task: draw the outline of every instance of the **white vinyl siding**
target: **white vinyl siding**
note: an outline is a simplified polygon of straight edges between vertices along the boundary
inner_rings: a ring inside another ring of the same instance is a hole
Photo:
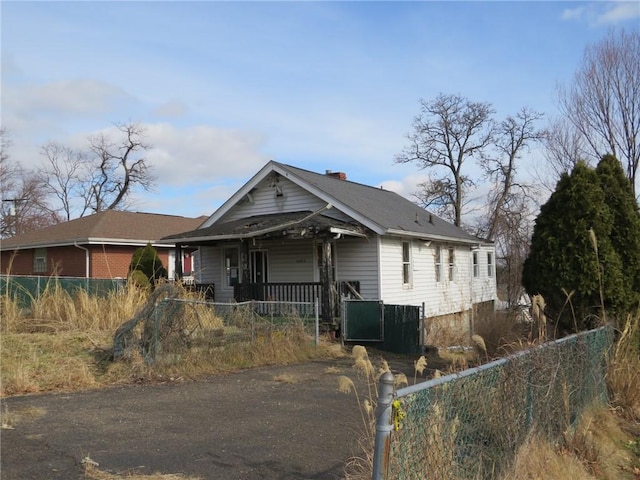
[[[474,277],[472,282],[473,286],[473,303],[479,303],[497,299],[495,275],[495,252],[493,246],[482,246],[477,251],[479,259],[479,267],[480,273],[477,278]]]
[[[356,238],[344,238],[337,241],[336,255],[337,257],[337,269],[336,273],[338,281],[360,281],[360,294],[366,299],[380,299],[380,294],[378,290],[379,280],[377,264],[378,254],[378,244],[375,238],[370,239]]]
[[[261,182],[250,195],[250,199],[247,195],[226,213],[220,222],[227,222],[252,216],[303,211],[316,211],[326,206],[327,202],[317,197],[285,178],[280,177],[277,186],[272,178]],[[334,208],[323,212],[324,215],[341,220],[349,220],[348,216]],[[276,186],[278,192],[283,193],[280,197],[276,192]]]

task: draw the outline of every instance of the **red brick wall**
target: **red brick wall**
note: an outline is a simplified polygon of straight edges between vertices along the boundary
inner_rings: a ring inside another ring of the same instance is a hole
[[[91,276],[97,278],[127,277],[129,267],[133,254],[138,247],[114,246],[93,246],[91,253],[91,263],[92,267]],[[158,254],[164,267],[167,268],[168,256],[168,251],[165,249],[162,250],[158,249]]]
[[[33,269],[33,250],[20,250],[15,252],[1,252],[0,263],[0,270],[2,274],[28,275],[32,275]]]
[[[85,250],[72,246],[67,247],[57,247],[47,248],[47,272],[33,273],[33,250],[20,250],[16,252],[1,252],[0,265],[1,272],[17,275],[51,275],[85,277],[86,273],[86,254]],[[133,253],[139,247],[123,246],[109,246],[93,245],[88,247],[90,251],[90,269],[89,276],[95,278],[103,278],[126,277]],[[157,251],[165,269],[168,265],[168,250],[164,249]],[[10,265],[11,271],[7,272]]]

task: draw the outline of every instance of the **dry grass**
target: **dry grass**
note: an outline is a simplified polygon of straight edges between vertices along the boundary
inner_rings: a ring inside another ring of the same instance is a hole
[[[609,363],[607,379],[612,408],[601,407],[585,412],[574,429],[569,429],[560,443],[555,445],[538,437],[533,436],[520,448],[513,468],[503,476],[502,480],[574,479],[625,480],[640,480],[640,313],[627,317],[625,324],[616,341]]]
[[[0,380],[2,396],[55,391],[67,391],[99,387],[104,385],[146,381],[177,381],[258,366],[290,364],[316,358],[334,358],[345,355],[340,345],[323,342],[318,348],[300,326],[283,331],[265,330],[252,342],[246,341],[223,345],[202,341],[197,348],[182,342],[179,348],[159,357],[152,363],[145,361],[137,349],[132,349],[125,361],[112,362],[111,357],[114,331],[123,323],[133,318],[146,302],[148,293],[135,287],[128,287],[103,298],[88,295],[82,290],[71,296],[52,281],[43,294],[32,302],[31,310],[20,309],[15,299],[1,296]],[[196,301],[182,308],[181,333],[193,340],[196,333],[204,324],[210,332],[222,331],[224,326],[211,307],[196,302],[201,298],[183,291],[185,297]]]
[[[126,472],[122,474],[114,474],[103,471],[99,469],[99,465],[89,457],[86,457],[81,461],[85,468],[85,476],[86,480],[120,480],[124,479],[129,480],[203,480],[199,477],[187,476],[179,474],[163,474],[157,473],[148,475],[144,474],[140,474],[133,472]]]

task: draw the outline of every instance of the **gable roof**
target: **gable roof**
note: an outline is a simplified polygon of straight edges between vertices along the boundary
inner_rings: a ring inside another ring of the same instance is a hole
[[[219,222],[228,211],[272,172],[279,174],[331,205],[371,230],[381,235],[395,235],[473,244],[490,243],[440,218],[398,194],[384,189],[373,187],[323,174],[313,172],[274,161],[270,161],[199,227],[200,232],[186,232],[182,235],[172,235],[172,239],[177,240],[207,236],[205,230],[216,225],[215,232],[219,235],[224,233],[233,234],[233,228],[225,232],[224,225],[233,226]]]
[[[130,245],[144,245],[148,243],[154,243],[162,237],[179,232],[197,228],[207,217],[192,218],[179,216],[147,213],[107,210],[98,213],[58,224],[10,238],[4,239],[0,242],[0,250],[9,250],[73,245],[74,243],[81,244],[107,244]]]

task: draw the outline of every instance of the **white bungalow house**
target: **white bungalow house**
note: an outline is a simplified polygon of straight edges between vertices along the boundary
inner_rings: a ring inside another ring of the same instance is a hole
[[[470,314],[480,307],[493,310],[496,297],[494,244],[474,236],[434,215],[394,192],[348,181],[344,173],[329,172],[322,174],[270,161],[195,230],[166,237],[163,241],[175,243],[177,248],[197,247],[193,260],[195,283],[214,285],[216,302],[248,300],[309,300],[317,296],[321,299],[323,320],[330,321],[340,312],[336,305],[341,295],[378,300],[391,304],[423,306],[426,318],[446,318],[450,322],[469,324]]]

